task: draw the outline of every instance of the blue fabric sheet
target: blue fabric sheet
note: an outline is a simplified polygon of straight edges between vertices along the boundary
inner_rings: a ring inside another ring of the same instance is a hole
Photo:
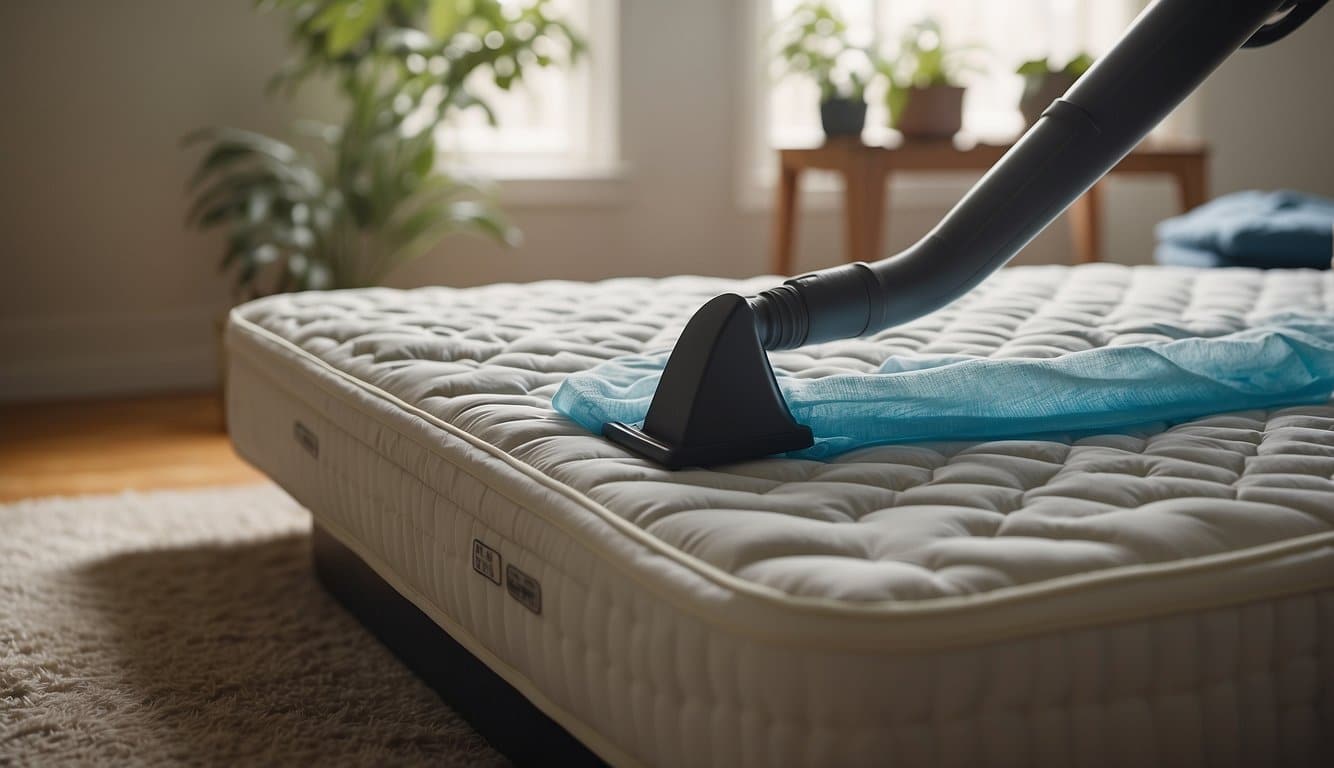
[[[816,445],[795,455],[819,459],[869,445],[943,439],[994,439],[1042,434],[1110,431],[1151,422],[1178,421],[1209,414],[1283,405],[1325,402],[1334,390],[1334,317],[1282,316],[1260,327],[1212,338],[1188,338],[1157,344],[1100,348],[1047,359],[998,359],[957,357],[890,357],[876,373],[800,379],[776,370],[780,386],[796,420],[813,428]],[[609,421],[640,423],[646,414],[668,353],[617,358],[568,378],[558,390],[552,406],[594,433]]]
[[[1198,268],[1214,268],[1243,265],[1232,263],[1229,259],[1212,250],[1167,242],[1159,242],[1155,247],[1154,258],[1155,262],[1162,265]]]
[[[1210,266],[1329,269],[1334,252],[1334,200],[1292,191],[1246,191],[1220,197],[1183,215],[1162,221],[1155,230],[1160,244],[1155,258],[1159,263],[1196,266],[1203,260],[1212,262]]]

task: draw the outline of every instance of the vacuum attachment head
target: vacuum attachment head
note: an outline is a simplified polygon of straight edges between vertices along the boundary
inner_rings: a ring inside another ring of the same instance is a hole
[[[784,401],[757,332],[755,314],[747,299],[737,294],[725,294],[708,301],[689,321],[668,361],[642,427],[615,422],[604,425],[603,435],[613,442],[668,468],[717,465],[810,447],[814,443],[810,428],[796,423]]]

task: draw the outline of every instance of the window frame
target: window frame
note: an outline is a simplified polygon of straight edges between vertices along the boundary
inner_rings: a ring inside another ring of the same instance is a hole
[[[745,38],[742,45],[736,46],[740,56],[736,70],[741,73],[738,85],[744,112],[739,127],[736,178],[736,202],[741,211],[764,212],[774,208],[778,176],[777,149],[769,144],[769,94],[771,86],[764,32],[774,24],[771,0],[745,0],[742,5],[741,29]],[[958,174],[938,175],[915,174],[894,178],[890,199],[893,206],[901,210],[933,210],[954,205],[967,191],[975,180]],[[799,191],[800,203],[804,208],[827,211],[839,208],[842,203],[841,182],[831,173],[813,171],[803,175],[803,182]]]
[[[772,0],[747,0],[742,3],[740,23],[745,39],[737,48],[740,58],[737,63],[739,100],[744,111],[739,122],[735,201],[742,211],[761,212],[774,209],[778,175],[777,148],[770,146],[769,95],[771,87],[766,46],[766,31],[773,26]],[[977,175],[955,173],[941,174],[913,173],[894,177],[889,201],[898,210],[937,210],[954,206],[976,182]],[[799,195],[801,206],[827,212],[842,205],[842,182],[832,173],[814,171],[804,175]],[[1191,96],[1182,106],[1165,118],[1152,135],[1165,141],[1196,138],[1200,133],[1198,96]],[[1102,0],[1086,0],[1107,20],[1116,19],[1124,30],[1148,3],[1142,0],[1119,0],[1115,7],[1097,5]]]
[[[572,101],[577,112],[572,147],[569,151],[541,152],[464,150],[464,161],[451,163],[449,150],[443,152],[442,162],[448,168],[473,173],[495,181],[503,203],[511,205],[572,206],[611,204],[622,199],[625,172],[620,132],[620,74],[621,0],[583,0],[582,12],[571,12],[568,20],[585,35],[590,50],[581,61]]]

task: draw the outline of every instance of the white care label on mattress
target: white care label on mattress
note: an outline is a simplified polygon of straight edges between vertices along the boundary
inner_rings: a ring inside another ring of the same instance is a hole
[[[506,576],[506,588],[511,597],[536,614],[541,614],[542,605],[541,586],[537,579],[524,572],[512,565],[508,565],[505,572]]]
[[[501,557],[499,552],[483,543],[476,538],[472,542],[472,569],[497,585],[501,585]]]

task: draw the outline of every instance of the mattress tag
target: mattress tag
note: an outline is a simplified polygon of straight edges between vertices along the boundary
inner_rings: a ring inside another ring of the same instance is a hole
[[[303,448],[314,458],[318,459],[319,455],[319,443],[318,438],[315,433],[299,421],[293,421],[293,435],[298,444]]]
[[[507,565],[506,570],[506,587],[509,595],[534,613],[540,615],[542,606],[541,601],[541,588],[538,580],[520,570],[512,565]]]
[[[497,585],[501,585],[501,557],[498,551],[484,544],[476,538],[472,542],[472,569]]]

